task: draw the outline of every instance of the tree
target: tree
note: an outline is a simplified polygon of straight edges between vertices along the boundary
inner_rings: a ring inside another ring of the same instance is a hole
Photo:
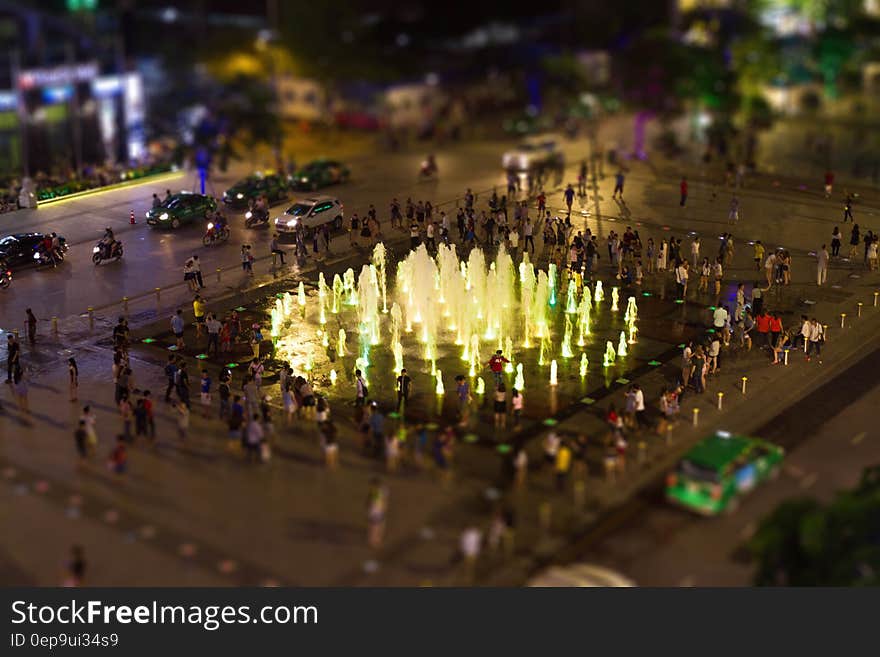
[[[865,470],[859,484],[852,490],[841,493],[829,504],[824,506],[811,499],[800,499],[784,502],[769,516],[763,520],[750,543],[751,550],[757,561],[755,585],[814,586],[880,586],[880,465]]]

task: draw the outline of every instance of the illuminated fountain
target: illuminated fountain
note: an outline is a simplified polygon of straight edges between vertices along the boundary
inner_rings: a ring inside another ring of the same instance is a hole
[[[613,364],[616,358],[616,353],[612,342],[609,340],[606,344],[606,349],[604,354],[603,363],[604,367],[608,367]]]
[[[593,296],[594,300],[597,305],[604,299],[604,292],[603,288],[602,281],[597,281],[595,287],[595,291]]]
[[[550,378],[549,385],[554,386],[558,385],[558,365],[555,359],[551,361],[550,370]]]
[[[521,392],[523,391],[524,387],[524,383],[523,364],[519,362],[516,367],[516,374],[514,383],[514,387]]]
[[[612,300],[611,309],[613,312],[617,312],[619,309],[619,287],[613,287],[611,297]]]
[[[636,300],[634,296],[630,296],[627,301],[627,305],[624,317],[624,321],[628,324],[634,322],[637,318],[637,314],[638,312],[636,304]]]
[[[588,359],[585,353],[581,354],[579,369],[579,373],[582,378],[587,376],[589,363]]]
[[[617,350],[617,355],[623,357],[627,355],[627,342],[625,332],[621,330],[619,338],[619,342]]]

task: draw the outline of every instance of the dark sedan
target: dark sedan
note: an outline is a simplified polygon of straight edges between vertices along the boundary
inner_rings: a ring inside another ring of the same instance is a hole
[[[45,239],[45,235],[38,233],[19,233],[0,238],[0,262],[5,262],[8,267],[15,269],[34,264],[39,259],[35,257],[41,243]],[[64,238],[59,238],[62,246],[65,242]]]
[[[222,199],[224,203],[232,207],[246,207],[249,200],[265,195],[271,204],[288,198],[289,193],[286,179],[276,175],[254,175],[239,181],[224,192]]]
[[[182,225],[206,218],[217,209],[216,201],[211,197],[193,193],[182,192],[168,197],[160,206],[150,209],[146,214],[147,224],[151,226],[177,229]]]
[[[336,184],[347,182],[350,176],[350,169],[342,163],[334,160],[320,159],[308,163],[294,175],[290,185],[296,190],[314,190]]]

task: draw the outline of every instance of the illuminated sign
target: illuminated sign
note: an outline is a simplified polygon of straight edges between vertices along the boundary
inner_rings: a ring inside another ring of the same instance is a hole
[[[15,110],[17,107],[17,96],[14,92],[8,91],[0,91],[0,111],[6,111]]]
[[[52,85],[62,85],[91,80],[98,75],[98,65],[93,62],[49,69],[33,69],[21,72],[18,77],[18,87],[25,90]]]

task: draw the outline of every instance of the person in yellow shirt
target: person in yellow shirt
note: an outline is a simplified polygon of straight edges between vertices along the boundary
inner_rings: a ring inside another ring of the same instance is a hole
[[[197,334],[197,338],[201,337],[205,325],[206,317],[206,305],[200,295],[196,295],[193,302],[193,309],[195,318]]]
[[[557,451],[555,465],[556,484],[559,491],[564,491],[568,475],[571,468],[572,456],[572,451],[568,444],[563,442]]]
[[[762,263],[764,259],[765,249],[761,242],[762,241],[756,241],[753,246],[754,250],[754,259],[756,266],[756,270],[760,271]]]

